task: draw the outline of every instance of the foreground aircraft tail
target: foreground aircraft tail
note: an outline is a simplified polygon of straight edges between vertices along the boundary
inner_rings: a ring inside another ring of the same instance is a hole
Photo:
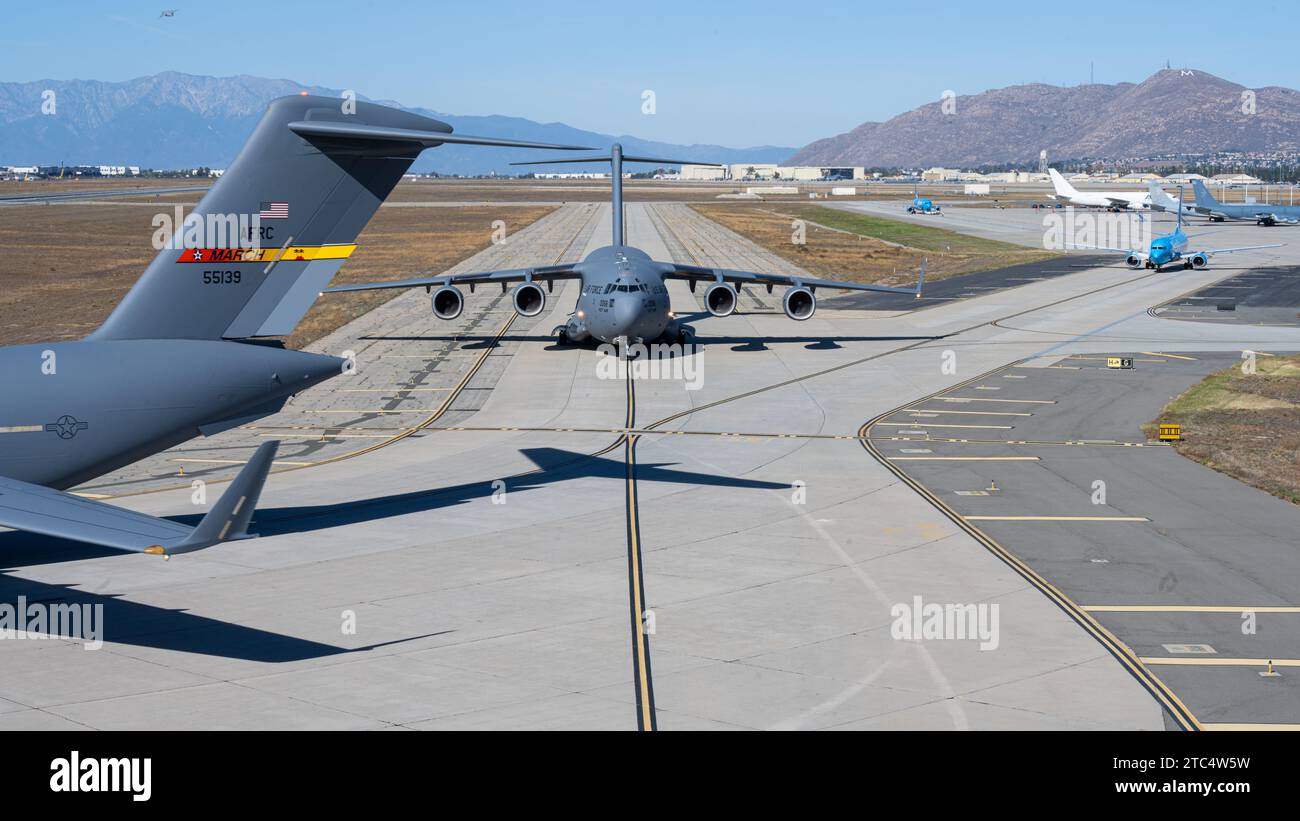
[[[1061,197],[1068,198],[1077,196],[1078,192],[1056,169],[1049,169],[1049,174],[1056,194]]]
[[[236,159],[181,225],[168,213],[155,216],[155,245],[163,249],[92,339],[238,339],[288,335],[355,248],[355,239],[422,150],[446,143],[572,150],[582,147],[454,135],[451,126],[433,119],[366,102],[313,96],[294,96],[273,100]]]

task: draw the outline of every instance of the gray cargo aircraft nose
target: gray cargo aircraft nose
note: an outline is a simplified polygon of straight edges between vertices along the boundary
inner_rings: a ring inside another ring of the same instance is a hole
[[[685,342],[693,337],[693,329],[673,319],[666,281],[670,279],[686,280],[694,293],[698,284],[705,284],[702,302],[707,313],[718,318],[731,315],[738,308],[738,286],[757,283],[771,292],[777,284],[787,288],[782,307],[789,318],[800,321],[811,318],[816,308],[816,288],[830,288],[920,295],[924,274],[923,265],[915,288],[897,288],[860,283],[678,264],[652,260],[645,252],[624,243],[623,162],[675,165],[708,163],[624,155],[620,144],[614,144],[608,156],[548,160],[514,165],[596,162],[611,163],[612,244],[592,252],[582,262],[497,271],[469,273],[331,288],[326,293],[418,287],[431,291],[434,315],[447,320],[459,317],[465,301],[457,285],[501,284],[515,283],[512,302],[520,316],[537,317],[545,308],[548,285],[557,280],[580,279],[582,284],[577,302],[566,323],[552,331],[561,345],[595,340],[601,342]],[[538,283],[548,283],[545,290]]]

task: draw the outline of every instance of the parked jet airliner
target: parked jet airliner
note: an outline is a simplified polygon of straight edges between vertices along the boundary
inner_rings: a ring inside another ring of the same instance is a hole
[[[1055,192],[1055,198],[1063,199],[1076,206],[1104,208],[1108,210],[1136,210],[1150,208],[1150,193],[1129,191],[1103,192],[1082,192],[1077,190],[1054,169],[1049,169],[1049,173]]]

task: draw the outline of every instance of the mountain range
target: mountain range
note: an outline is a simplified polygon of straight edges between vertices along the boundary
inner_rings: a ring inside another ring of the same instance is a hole
[[[127,165],[163,169],[229,166],[270,100],[302,92],[339,97],[342,90],[247,75],[221,78],[166,72],[122,82],[44,80],[24,83],[0,83],[0,165]],[[540,123],[519,117],[455,115],[379,99],[375,101],[446,121],[456,132],[533,141],[588,145],[601,149],[618,140],[628,153],[695,159],[710,162],[781,162],[797,150],[792,147],[765,146],[736,148],[713,145],[680,145],[597,133],[558,123]],[[445,145],[423,154],[412,170],[466,175],[522,173],[508,163],[537,158],[537,151]],[[46,90],[53,91],[54,114],[42,113]]]
[[[457,115],[377,100],[450,123],[460,133],[605,147],[618,140],[629,152],[728,163],[785,163],[799,165],[864,165],[870,167],[977,166],[1033,163],[1044,149],[1050,159],[1113,159],[1231,151],[1300,152],[1300,91],[1274,86],[1251,89],[1198,70],[1165,69],[1139,83],[1089,84],[1070,87],[1028,84],[937,100],[883,122],[866,122],[846,133],[816,141],[800,149],[776,146],[735,148],[713,145],[678,145],[587,131],[559,123],[541,123],[519,117]],[[329,96],[340,96],[341,90],[245,75],[221,78],[166,72],[123,82],[79,80],[0,83],[0,165],[109,164],[156,168],[227,167],[271,99],[304,91]],[[521,173],[508,163],[536,158],[536,152],[520,149],[487,149],[447,145],[423,154],[413,169],[463,175]],[[54,91],[54,114],[41,113],[46,91]]]
[[[1050,159],[1115,159],[1238,151],[1300,151],[1300,91],[1280,87],[1248,88],[1198,70],[1165,68],[1140,83],[1092,84],[1069,87],[1029,84],[940,99],[883,122],[867,122],[846,133],[812,142],[788,161],[794,165],[844,164],[874,167],[971,166],[1034,162],[1045,149]]]

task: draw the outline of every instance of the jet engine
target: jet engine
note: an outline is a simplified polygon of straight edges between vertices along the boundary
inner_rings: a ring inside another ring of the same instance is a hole
[[[431,299],[433,313],[441,320],[454,320],[461,314],[464,306],[464,300],[462,292],[454,286],[444,285],[434,292]]]
[[[1144,261],[1139,255],[1131,255],[1126,258],[1126,264],[1131,268],[1137,269],[1143,267]]]
[[[544,310],[546,302],[546,295],[543,289],[534,282],[524,282],[514,288],[512,296],[513,305],[518,314],[524,317],[531,317],[536,316]]]
[[[1209,262],[1208,257],[1204,254],[1195,254],[1190,258],[1191,267],[1198,270],[1207,268]]]
[[[705,306],[709,313],[716,317],[725,317],[734,313],[738,303],[738,295],[736,289],[730,284],[723,282],[715,282],[704,292],[704,300]]]
[[[797,321],[807,320],[813,315],[816,309],[816,297],[810,289],[802,286],[797,286],[788,289],[783,298],[783,308],[788,317]]]

